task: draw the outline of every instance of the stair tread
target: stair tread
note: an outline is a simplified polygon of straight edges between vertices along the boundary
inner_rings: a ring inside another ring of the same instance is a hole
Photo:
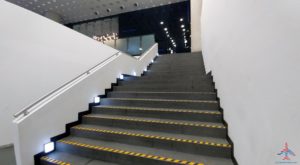
[[[104,147],[126,151],[144,154],[149,155],[159,156],[163,157],[189,161],[201,163],[204,163],[204,165],[233,165],[231,159],[222,158],[206,156],[196,154],[192,154],[180,152],[154,148],[148,147],[138,146],[127,144],[98,140],[94,140],[92,139],[73,136],[69,136],[58,142],[60,142],[64,143],[65,142],[74,142],[78,144],[81,144],[95,146]]]
[[[178,102],[195,103],[203,103],[218,104],[218,102],[214,100],[185,100],[179,99],[181,100],[177,99],[156,99],[150,98],[152,99],[142,98],[123,98],[111,97],[109,98],[104,98],[102,99],[113,100],[118,100],[135,101],[145,101],[162,102]]]
[[[126,133],[137,134],[149,135],[150,136],[165,137],[179,139],[181,139],[206,142],[215,143],[224,144],[228,145],[229,144],[227,140],[224,138],[220,138],[206,137],[191,135],[182,134],[174,133],[160,132],[144,130],[128,129],[115,127],[103,126],[88,124],[81,124],[71,128],[89,128],[102,130],[106,130],[110,131]]]
[[[46,156],[49,158],[60,161],[71,164],[72,165],[105,165],[116,165],[118,164],[108,162],[100,161],[101,160],[96,160],[84,157],[83,157],[76,155],[64,152],[56,151]]]
[[[82,117],[93,118],[99,118],[112,119],[123,120],[136,121],[149,122],[156,123],[154,122],[165,124],[175,124],[182,125],[197,126],[201,127],[201,126],[213,128],[213,126],[215,126],[214,128],[226,129],[224,128],[226,128],[223,123],[207,122],[192,121],[186,120],[182,120],[164,119],[156,118],[140,117],[136,117],[120,115],[116,115],[98,114],[89,114]]]
[[[143,107],[125,106],[118,106],[104,105],[100,105],[98,106],[94,106],[97,108],[105,108],[118,109],[135,110],[140,110],[155,111],[176,112],[189,113],[193,113],[214,114],[221,114],[221,112],[217,110],[204,110],[186,109],[166,108],[159,108]]]

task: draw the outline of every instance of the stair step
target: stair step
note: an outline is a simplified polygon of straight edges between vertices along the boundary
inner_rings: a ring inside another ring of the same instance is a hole
[[[140,84],[147,85],[166,85],[166,84],[174,86],[176,85],[177,86],[185,84],[186,85],[191,85],[196,86],[198,85],[203,86],[205,85],[210,86],[208,85],[212,86],[213,84],[212,82],[204,81],[188,81],[182,82],[176,81],[164,80],[160,81],[142,80],[138,81],[140,80],[137,80],[133,81],[119,81],[119,85],[136,85]]]
[[[216,93],[214,92],[157,92],[137,91],[111,91],[113,92],[109,92],[107,96],[109,97],[126,98],[139,98],[158,99],[175,99],[194,100],[216,100],[217,98]]]
[[[124,80],[128,81],[133,80],[137,80],[154,81],[168,81],[179,82],[183,82],[183,83],[187,81],[201,81],[210,83],[212,82],[212,78],[209,76],[202,76],[204,77],[190,75],[182,76],[153,76],[149,75],[147,76],[138,77],[136,76],[126,76],[125,75]]]
[[[163,108],[173,108],[196,109],[217,110],[219,110],[219,105],[217,101],[195,100],[181,100],[173,99],[175,100],[167,99],[150,99],[130,98],[105,98],[101,99],[101,105],[105,105],[126,106],[142,107]]]
[[[137,129],[146,130],[159,131],[173,133],[179,133],[191,135],[196,135],[209,137],[224,138],[226,137],[226,127],[221,123],[205,122],[201,122],[181,120],[164,119],[140,117],[121,116],[119,115],[90,114],[83,116],[83,124],[92,124],[106,126],[117,127],[122,128]]]
[[[220,111],[204,110],[200,110],[180,109],[158,108],[133,107],[123,106],[104,106],[103,105],[99,106],[93,107],[92,112],[94,114],[109,114],[113,115],[134,116],[147,117],[158,118],[173,119],[192,120],[196,121],[213,122],[222,122],[222,114]]]
[[[210,165],[232,165],[230,159],[205,156],[185,153],[160,149],[138,146],[126,144],[97,140],[90,139],[70,136],[57,142],[57,151],[68,152],[78,155],[93,159],[98,159],[98,160],[114,162],[114,163],[128,165],[151,165],[155,164],[166,165],[182,164],[201,165],[205,164]]]
[[[108,127],[92,125],[79,125],[71,128],[71,134],[78,137],[91,138],[97,140],[111,141],[116,142],[144,146],[152,147],[191,153],[196,154],[229,158],[231,157],[231,145],[224,139],[206,138],[204,137],[185,135],[156,132],[146,131],[142,131],[125,129]]]
[[[50,154],[41,158],[41,165],[51,165],[55,164],[64,165],[101,165],[116,165],[118,164],[106,162],[98,160],[88,158],[79,156],[79,155],[70,154],[66,152],[61,152],[57,151]]]

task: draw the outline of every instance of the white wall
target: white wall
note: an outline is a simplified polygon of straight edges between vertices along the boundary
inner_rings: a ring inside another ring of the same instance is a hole
[[[271,165],[281,160],[282,157],[275,155],[281,151],[285,142],[289,143],[290,149],[296,153],[296,157],[291,156],[292,160],[300,163],[300,134],[299,130],[300,122],[300,23],[300,0],[295,0],[203,0],[202,27],[202,42],[205,64],[208,71],[212,70],[221,101],[221,105],[225,112],[225,119],[229,125],[229,134],[235,145],[235,155],[240,165]]]
[[[34,155],[43,151],[43,145],[49,142],[51,137],[56,136],[65,132],[65,124],[78,120],[78,113],[84,111],[88,110],[88,103],[93,102],[93,97],[104,94],[106,88],[111,88],[111,83],[115,82],[117,77],[121,74],[133,74],[134,71],[139,76],[157,54],[158,50],[157,43],[148,51],[144,53],[139,59],[123,54],[119,56],[76,84],[66,91],[52,99],[49,103],[37,109],[32,113],[24,118],[14,120],[15,125],[14,130],[15,148],[17,163],[19,165],[32,165]]]
[[[191,12],[191,51],[194,52],[198,52],[202,50],[201,45],[201,22],[202,4],[202,0],[190,0]]]
[[[0,30],[0,76],[1,74],[0,88],[0,146],[13,142],[12,135],[12,122],[14,114],[44,95],[72,79],[118,51],[106,46],[105,46],[81,34],[63,26],[53,21],[19,7],[11,4],[5,1],[0,0],[0,19],[1,23]]]

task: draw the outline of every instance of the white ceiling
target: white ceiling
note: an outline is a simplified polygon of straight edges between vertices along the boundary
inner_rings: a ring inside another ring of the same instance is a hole
[[[6,0],[8,1],[40,14],[43,15],[48,12],[57,13],[63,20],[63,24],[73,23],[87,20],[109,16],[127,12],[145,9],[155,7],[186,1],[187,0]],[[122,5],[125,9],[120,9]],[[136,3],[139,5],[135,6],[135,4]],[[111,12],[107,12],[108,9]]]

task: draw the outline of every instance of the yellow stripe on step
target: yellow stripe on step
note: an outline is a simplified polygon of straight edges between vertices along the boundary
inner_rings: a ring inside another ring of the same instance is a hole
[[[164,99],[151,99],[135,98],[107,98],[105,99],[114,100],[123,100],[127,101],[125,100],[140,101],[152,101],[167,102],[178,102],[193,103],[207,103],[216,104],[219,102],[215,101],[199,100],[180,100]]]
[[[132,91],[113,91],[113,93],[138,93],[145,94],[152,93],[150,94],[155,93],[153,94],[157,93],[160,94],[169,93],[174,94],[178,93],[183,94],[217,94],[214,92],[146,92]]]
[[[118,109],[133,110],[150,111],[167,112],[172,112],[187,113],[202,114],[219,115],[221,114],[221,112],[215,111],[204,111],[198,110],[182,109],[175,109],[159,108],[151,108],[135,107],[118,106],[98,106],[101,108]]]
[[[141,137],[149,139],[155,139],[162,140],[179,142],[192,144],[201,145],[206,145],[216,147],[227,148],[231,148],[231,145],[229,144],[223,144],[211,142],[207,142],[194,140],[190,140],[174,138],[169,137],[157,136],[148,135],[132,133],[127,132],[115,131],[107,130],[92,128],[83,127],[79,126],[75,126],[74,129],[86,131],[92,132],[103,133],[119,135],[122,135],[136,137]]]
[[[133,157],[137,157],[145,159],[150,159],[159,161],[168,162],[176,164],[190,165],[188,164],[195,165],[205,165],[202,163],[197,163],[192,161],[180,160],[167,157],[157,156],[147,154],[143,153],[134,152],[122,150],[105,147],[98,146],[94,145],[91,145],[73,141],[65,140],[60,140],[57,142],[64,143],[70,145],[77,146],[75,147],[80,147],[95,150],[102,151],[114,153],[131,156]]]
[[[90,118],[107,119],[117,120],[130,121],[138,122],[155,123],[160,124],[177,125],[186,126],[203,127],[217,129],[226,129],[226,127],[225,126],[217,125],[207,124],[193,123],[181,122],[163,121],[155,120],[151,120],[135,119],[131,118],[113,117],[105,117],[90,115],[85,115],[84,117]]]
[[[41,160],[54,164],[59,165],[72,165],[69,163],[58,160],[45,156],[44,156],[40,158],[42,159]]]

